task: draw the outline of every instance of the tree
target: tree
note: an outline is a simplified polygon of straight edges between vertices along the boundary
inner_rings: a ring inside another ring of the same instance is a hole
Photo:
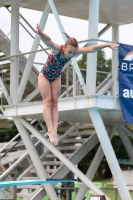
[[[99,50],[97,54],[98,59],[97,60],[97,71],[104,72],[109,72],[111,71],[111,67],[112,61],[111,59],[107,59],[106,61],[105,56],[105,52],[103,50]],[[78,64],[80,68],[85,69],[86,69],[87,63],[87,54],[83,54],[82,58],[78,61]],[[99,85],[107,76],[107,74],[97,73],[97,76],[96,85]],[[85,81],[86,81],[86,71],[82,71],[81,69],[81,72],[83,76]]]

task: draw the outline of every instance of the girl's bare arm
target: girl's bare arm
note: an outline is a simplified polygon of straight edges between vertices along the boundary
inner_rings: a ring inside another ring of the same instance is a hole
[[[114,43],[103,43],[105,44],[100,44],[88,47],[77,48],[79,49],[77,50],[76,54],[84,53],[95,52],[101,49],[108,47],[112,49],[117,49],[119,45],[120,44]]]
[[[37,23],[36,30],[36,34],[37,32],[40,36],[42,41],[48,46],[52,49],[57,53],[60,51],[60,46],[52,41],[50,37],[43,32],[41,30],[38,24]]]

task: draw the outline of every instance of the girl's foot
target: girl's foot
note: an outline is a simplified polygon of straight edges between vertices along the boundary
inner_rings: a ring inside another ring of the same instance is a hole
[[[52,145],[53,144],[54,146],[58,145],[58,136],[59,135],[55,134],[48,133],[49,138]]]

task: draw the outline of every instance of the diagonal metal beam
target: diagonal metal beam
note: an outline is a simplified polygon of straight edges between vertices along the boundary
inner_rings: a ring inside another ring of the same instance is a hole
[[[75,174],[79,177],[82,182],[83,182],[93,191],[97,194],[105,195],[104,194],[104,193],[91,182],[76,166],[75,168],[75,165],[68,160],[70,159],[68,159],[55,147],[49,142],[32,126],[25,120],[21,118],[18,118],[21,123],[31,132],[35,135],[36,138],[41,141],[44,145],[45,146],[61,161]],[[108,196],[107,198],[106,196],[107,200],[109,200]]]
[[[49,177],[48,176],[41,161],[37,152],[32,142],[28,132],[24,125],[21,123],[20,122],[21,120],[17,117],[15,117],[13,118],[16,125],[18,129],[22,139],[25,145],[31,159],[36,170],[37,174],[40,179],[44,179]],[[52,185],[48,185],[44,186],[44,187],[51,200],[57,200],[57,196]]]
[[[101,145],[100,145],[90,166],[86,174],[87,177],[92,180],[102,160],[104,155],[104,153]],[[83,182],[79,189],[76,195],[75,200],[80,200],[84,198],[84,194],[85,194],[88,188],[87,187]],[[113,125],[115,126],[110,127],[109,134],[110,139],[112,139],[114,133],[117,127],[117,125]]]
[[[100,37],[111,27],[113,26],[111,24],[107,24],[98,34],[98,37]]]
[[[120,126],[122,129],[124,131],[133,138],[133,131],[128,127],[124,125],[120,125]]]
[[[117,128],[121,139],[129,156],[133,163],[133,148],[132,144],[127,135],[118,125],[118,128]]]
[[[9,95],[3,82],[2,78],[0,76],[0,84],[2,88],[2,90],[9,105],[11,104],[11,100]]]
[[[54,15],[58,25],[61,33],[64,40],[65,42],[66,40],[66,38],[64,34],[62,33],[65,32],[65,31],[62,24],[60,19],[56,8],[53,0],[48,0],[49,4]],[[76,72],[78,77],[84,93],[85,95],[87,92],[86,84],[85,83],[82,75],[80,71],[79,67],[75,58],[72,58],[72,63],[73,61],[74,68]]]
[[[39,88],[37,88],[27,96],[22,102],[28,102],[34,98],[39,92]]]
[[[111,144],[106,130],[102,119],[99,112],[97,108],[93,108],[88,110],[89,113],[95,128],[100,142],[106,158],[110,167],[110,169],[115,180],[119,191],[121,196],[122,200],[129,199],[127,200],[131,200],[131,198],[130,194],[126,185],[119,165],[113,149]]]
[[[35,57],[35,53],[31,53],[33,54],[30,54],[26,64],[24,72],[19,86],[17,94],[17,103],[21,102],[22,97],[24,93],[25,88],[29,77],[33,62]],[[50,10],[49,4],[47,2],[43,13],[42,16],[40,23],[41,30],[42,28],[43,30],[46,23]],[[36,34],[31,50],[32,51],[37,50],[40,40],[40,36],[37,34]]]

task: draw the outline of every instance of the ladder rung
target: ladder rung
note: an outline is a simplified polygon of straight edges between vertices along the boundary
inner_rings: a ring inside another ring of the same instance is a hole
[[[26,193],[28,194],[24,193],[17,193],[17,197],[29,198],[31,195],[31,194]]]
[[[39,185],[27,185],[25,186],[17,186],[18,189],[36,189],[41,186]]]
[[[95,133],[95,131],[85,131],[83,132],[79,132],[79,134],[76,132],[72,132],[68,133],[68,136],[80,136],[78,135],[84,136],[88,136]]]
[[[46,154],[46,158],[54,158],[57,157],[53,154]],[[62,154],[66,157],[69,157],[73,154],[69,153],[67,155],[67,153]]]
[[[75,144],[80,143],[84,143],[82,141],[82,139],[64,139],[60,141],[62,142],[60,143],[69,143],[67,144],[73,143],[77,143]],[[85,142],[85,139],[83,139],[84,140]]]
[[[68,151],[75,150],[78,148],[75,146],[61,146],[56,148],[59,150],[60,150],[64,151],[62,150],[66,151],[64,150]]]
[[[42,164],[48,166],[46,165],[50,166],[61,165],[63,163],[60,161],[43,161]]]

